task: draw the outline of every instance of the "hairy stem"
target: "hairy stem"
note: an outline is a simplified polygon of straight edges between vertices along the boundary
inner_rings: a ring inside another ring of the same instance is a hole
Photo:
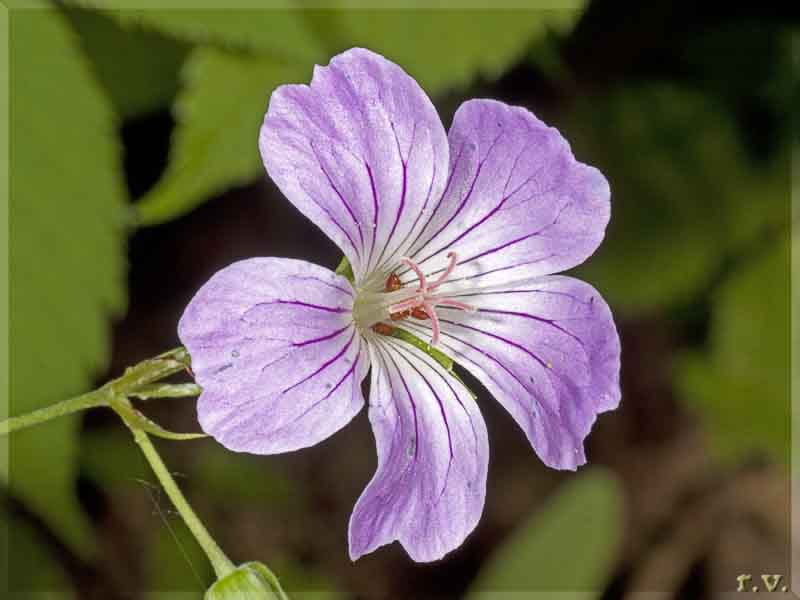
[[[189,368],[190,360],[185,348],[180,347],[126,369],[123,375],[98,389],[19,416],[9,418],[0,422],[0,436],[79,411],[101,406],[109,406],[112,397],[119,396],[141,395],[151,399],[158,392],[163,392],[163,396],[174,397],[191,395],[200,390],[196,385],[190,384],[151,386],[150,384],[173,374]]]
[[[235,567],[218,545],[193,510],[159,455],[147,434],[142,430],[130,425],[126,422],[131,430],[134,438],[166,493],[210,561],[218,579],[220,579],[234,571]]]
[[[0,435],[5,435],[31,426],[40,424],[49,420],[94,407],[109,405],[110,396],[108,389],[101,388],[91,392],[72,398],[57,403],[26,414],[0,421]]]

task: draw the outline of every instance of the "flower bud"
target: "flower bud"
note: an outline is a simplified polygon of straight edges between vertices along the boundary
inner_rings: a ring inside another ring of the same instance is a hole
[[[274,574],[262,564],[257,562],[249,562],[241,565],[232,572],[216,582],[208,589],[205,595],[205,600],[288,600]]]

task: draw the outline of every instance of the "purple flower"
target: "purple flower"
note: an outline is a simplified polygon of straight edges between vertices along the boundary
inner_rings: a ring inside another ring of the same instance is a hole
[[[459,546],[478,522],[484,503],[488,458],[487,431],[474,398],[463,384],[427,353],[392,334],[398,327],[432,343],[472,373],[514,417],[543,461],[555,469],[574,469],[585,462],[583,443],[599,412],[615,409],[619,401],[619,340],[608,306],[590,285],[569,277],[551,275],[582,263],[600,245],[610,214],[608,183],[599,171],[576,161],[562,136],[525,109],[490,100],[470,100],[459,107],[448,135],[427,95],[401,68],[371,51],[353,48],[315,69],[311,85],[285,85],[273,92],[258,142],[267,171],[289,200],[341,248],[352,267],[354,282],[314,264],[283,258],[255,258],[238,262],[216,273],[191,301],[179,323],[179,336],[190,352],[197,381],[204,388],[197,407],[202,428],[231,450],[263,454],[286,452],[317,444],[346,425],[365,405],[361,385],[371,367],[369,414],[378,449],[378,469],[355,506],[349,526],[350,556],[355,559],[397,539],[415,561],[434,561]]]

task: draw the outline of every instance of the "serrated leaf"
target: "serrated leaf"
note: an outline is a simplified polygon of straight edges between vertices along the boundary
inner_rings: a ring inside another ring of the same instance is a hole
[[[634,315],[688,302],[706,289],[725,261],[768,229],[787,222],[786,156],[767,169],[751,162],[723,108],[703,95],[681,88],[658,83],[614,89],[601,95],[583,98],[562,124],[578,159],[598,167],[610,181],[613,213],[605,239],[597,253],[576,273],[594,283],[617,311]]]
[[[63,17],[53,9],[12,11],[10,21],[11,161],[9,220],[13,224],[10,234],[10,414],[17,415],[85,391],[109,355],[108,316],[123,309],[125,195],[112,109],[97,85]],[[90,529],[78,504],[74,487],[78,419],[69,416],[10,436],[10,488],[70,544],[85,550],[91,541]]]
[[[526,598],[549,598],[557,591],[559,598],[599,598],[613,566],[621,540],[622,521],[621,490],[615,478],[603,471],[592,469],[575,476],[554,495],[547,505],[520,526],[489,560],[469,590],[467,600],[487,600],[502,592],[523,593]]]
[[[678,381],[689,405],[700,412],[709,431],[714,447],[723,458],[735,459],[755,451],[768,451],[782,462],[788,459],[790,401],[789,396],[790,317],[789,292],[789,243],[787,237],[782,236],[735,271],[714,295],[709,354],[694,353],[681,358],[678,370]]]
[[[525,56],[526,50],[549,30],[562,30],[570,27],[580,14],[585,2],[576,0],[562,2],[555,6],[550,2],[544,9],[512,9],[448,8],[447,3],[412,2],[400,9],[370,9],[346,8],[337,12],[310,15],[320,23],[316,30],[325,38],[332,54],[354,46],[362,46],[384,55],[401,66],[416,79],[429,95],[435,96],[449,89],[469,84],[477,75],[489,80],[497,78],[509,65]]]
[[[333,54],[356,45],[363,45],[385,54],[417,77],[431,95],[465,83],[479,74],[492,79],[512,61],[522,56],[530,43],[548,27],[560,27],[577,16],[580,3],[574,2],[565,10],[543,11],[498,11],[362,10],[318,11],[303,15],[315,33],[324,39],[328,52],[317,49],[281,62],[274,57],[286,57],[285,53],[271,52],[269,58],[237,56],[209,48],[198,49],[188,61],[184,88],[177,101],[176,126],[170,163],[162,179],[139,204],[142,223],[149,225],[165,221],[185,213],[210,197],[230,187],[251,181],[263,172],[255,141],[272,90],[281,83],[309,81],[312,62],[326,63]],[[307,46],[306,38],[282,38],[288,46]]]
[[[178,90],[179,72],[189,50],[188,44],[139,27],[122,23],[108,15],[84,9],[70,8],[64,11],[78,35],[81,45],[88,56],[98,79],[111,98],[120,115],[124,118],[134,117],[163,108],[169,107]]]
[[[141,222],[148,225],[163,222],[187,212],[208,198],[232,186],[247,183],[264,173],[257,142],[258,134],[266,110],[269,97],[274,88],[283,83],[308,79],[311,70],[263,59],[230,55],[211,48],[202,48],[194,51],[186,63],[185,86],[177,100],[175,115],[177,123],[174,133],[169,164],[161,180],[137,205]]]
[[[267,4],[254,2],[249,6],[242,4],[229,8],[220,5],[214,9],[185,8],[165,7],[163,1],[155,0],[137,2],[136,7],[129,9],[119,9],[119,3],[112,0],[71,0],[69,4],[100,9],[127,26],[133,25],[151,29],[188,42],[200,44],[215,44],[233,49],[250,50],[286,60],[300,60],[310,64],[325,57],[318,40],[306,24],[303,13],[292,0],[275,0]]]

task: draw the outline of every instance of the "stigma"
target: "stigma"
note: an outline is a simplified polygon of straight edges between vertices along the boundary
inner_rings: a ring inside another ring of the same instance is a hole
[[[418,280],[418,284],[415,290],[409,290],[409,296],[402,300],[393,304],[388,307],[390,321],[397,322],[410,318],[420,320],[430,320],[432,334],[431,345],[437,345],[440,338],[440,324],[437,312],[437,307],[447,307],[471,312],[475,310],[472,306],[441,294],[438,290],[448,279],[457,265],[457,255],[451,251],[447,256],[449,263],[444,272],[435,281],[429,281],[425,274],[411,258],[401,257],[401,262],[415,273]],[[391,293],[400,291],[403,287],[400,277],[396,273],[392,273],[387,279],[384,292]],[[391,335],[394,331],[394,326],[384,321],[373,325],[373,330],[380,334]]]

